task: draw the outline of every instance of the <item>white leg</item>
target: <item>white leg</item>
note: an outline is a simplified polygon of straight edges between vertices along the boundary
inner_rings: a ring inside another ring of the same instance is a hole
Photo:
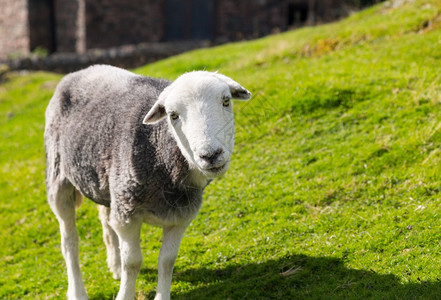
[[[163,229],[163,240],[159,256],[158,265],[158,281],[157,292],[154,300],[170,300],[170,293],[173,269],[174,265],[179,249],[181,241],[188,224],[179,226],[165,227]]]
[[[142,224],[142,219],[134,218],[128,222],[121,223],[111,213],[110,218],[110,224],[118,236],[119,238],[121,261],[121,279],[120,288],[116,300],[131,300],[135,299],[136,280],[142,264],[142,254],[140,244],[140,232]]]
[[[51,207],[59,222],[61,237],[61,249],[66,263],[68,275],[68,291],[67,295],[68,299],[88,299],[87,294],[82,279],[79,262],[78,234],[76,224],[75,204],[76,200],[76,189],[66,180],[62,182],[53,182],[48,188],[48,200]]]
[[[107,251],[107,263],[110,270],[113,274],[113,278],[119,280],[121,277],[121,260],[119,244],[119,240],[117,235],[114,230],[110,227],[109,223],[110,213],[110,208],[100,205],[98,207],[99,214],[99,218],[102,224],[103,232],[103,239],[105,243]]]

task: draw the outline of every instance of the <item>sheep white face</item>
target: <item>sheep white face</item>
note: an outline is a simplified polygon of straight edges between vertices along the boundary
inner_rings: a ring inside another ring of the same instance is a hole
[[[196,168],[208,178],[213,178],[224,174],[228,169],[234,145],[234,118],[231,99],[247,100],[251,98],[251,93],[236,82],[221,74],[202,71],[183,74],[162,92],[158,100],[146,116],[143,123],[148,124],[154,123],[166,117],[170,127],[181,151],[192,168]]]

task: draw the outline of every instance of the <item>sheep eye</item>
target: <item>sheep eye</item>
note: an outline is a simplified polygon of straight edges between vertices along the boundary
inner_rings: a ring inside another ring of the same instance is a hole
[[[228,98],[224,98],[223,101],[223,106],[225,107],[229,107],[230,105],[230,99]]]
[[[173,120],[177,120],[179,117],[179,115],[178,114],[173,112],[173,113],[170,114],[170,118]]]

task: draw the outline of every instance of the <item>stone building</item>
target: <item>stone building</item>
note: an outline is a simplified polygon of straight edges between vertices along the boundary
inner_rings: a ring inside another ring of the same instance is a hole
[[[362,1],[375,2],[379,0],[214,0],[46,0],[0,0],[0,59],[17,54],[26,54],[38,48],[50,52],[68,52],[83,53],[88,49],[109,47],[146,42],[162,42],[188,40],[208,40],[215,43],[260,37],[272,33],[303,25],[329,21],[341,17],[347,13],[347,6]]]

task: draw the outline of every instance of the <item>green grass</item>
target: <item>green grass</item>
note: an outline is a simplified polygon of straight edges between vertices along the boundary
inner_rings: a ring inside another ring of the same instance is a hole
[[[421,1],[415,0],[394,8],[381,4],[334,24],[297,30],[257,40],[195,51],[136,69],[137,73],[173,79],[183,72],[196,69],[217,70],[232,77],[254,93],[251,102],[235,104],[237,135],[232,165],[226,176],[213,182],[207,189],[202,210],[187,231],[176,263],[172,291],[173,299],[441,299],[441,72],[441,1]],[[0,146],[0,299],[56,299],[65,297],[67,282],[64,263],[59,247],[58,225],[46,202],[44,182],[44,157],[43,144],[44,110],[60,76],[47,73],[12,74],[0,86],[0,131],[3,141]],[[118,283],[112,279],[105,262],[105,251],[95,205],[87,200],[78,211],[82,269],[90,299],[112,299],[118,291]],[[160,245],[161,231],[157,228],[145,225],[142,238],[144,261],[137,287],[139,299],[153,299],[156,284],[156,263]]]

